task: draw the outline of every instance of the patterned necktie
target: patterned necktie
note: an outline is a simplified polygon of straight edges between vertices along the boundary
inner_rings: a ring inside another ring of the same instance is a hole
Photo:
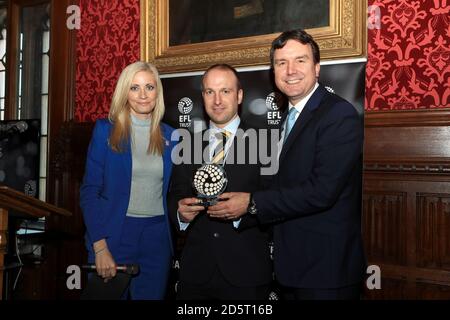
[[[214,151],[214,155],[212,161],[213,164],[221,163],[223,162],[225,154],[225,148],[227,140],[231,135],[232,134],[228,131],[224,130],[215,134],[216,138],[219,142],[216,147]]]
[[[286,123],[284,139],[284,143],[286,141],[289,134],[291,130],[295,123],[296,119],[296,115],[298,112],[296,108],[294,107],[292,107],[289,111],[288,118],[287,116]]]

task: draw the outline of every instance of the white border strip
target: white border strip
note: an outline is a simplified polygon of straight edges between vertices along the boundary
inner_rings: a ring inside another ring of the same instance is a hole
[[[170,78],[185,77],[194,76],[203,75],[204,71],[196,71],[194,72],[186,72],[178,73],[164,74],[160,75],[160,77],[161,79],[166,78]]]
[[[319,64],[324,65],[330,65],[341,64],[356,63],[367,62],[367,58],[365,57],[361,57],[363,58],[344,59],[336,60],[323,61]]]
[[[367,62],[367,58],[363,57],[364,58],[344,59],[327,61],[323,61],[319,64],[324,65],[328,65],[343,64],[354,63]],[[168,78],[185,77],[203,75],[204,71],[196,71],[192,72],[188,72],[176,73],[166,74],[160,75],[160,78]],[[262,66],[239,67],[235,69],[239,72],[247,72],[254,71],[269,70],[271,66],[267,65],[260,65]]]

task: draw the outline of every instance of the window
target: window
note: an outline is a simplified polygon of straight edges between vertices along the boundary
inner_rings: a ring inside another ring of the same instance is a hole
[[[20,8],[20,18],[18,40],[18,61],[16,73],[17,74],[15,119],[41,119],[41,127],[40,156],[39,189],[39,199],[46,201],[47,163],[48,139],[47,135],[49,88],[48,84],[49,74],[50,28],[50,2],[34,5],[24,6]]]

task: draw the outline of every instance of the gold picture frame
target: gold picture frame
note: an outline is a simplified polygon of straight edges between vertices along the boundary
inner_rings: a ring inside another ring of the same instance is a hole
[[[269,54],[271,42],[279,33],[189,44],[169,46],[169,0],[141,0],[141,59],[155,63],[161,74],[202,70],[215,63],[228,63],[236,67],[263,65],[269,65]],[[316,40],[321,50],[321,60],[328,60],[363,57],[366,55],[366,37],[367,1],[355,0],[330,0],[329,25],[325,27],[306,29]]]

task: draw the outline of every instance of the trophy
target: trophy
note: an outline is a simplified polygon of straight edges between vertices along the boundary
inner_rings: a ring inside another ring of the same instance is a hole
[[[211,206],[217,203],[218,201],[217,197],[222,194],[225,190],[228,182],[225,170],[224,170],[223,166],[216,164],[205,164],[198,169],[195,174],[193,180],[193,186],[197,193],[197,197],[202,200],[201,206],[202,205],[206,207]]]

